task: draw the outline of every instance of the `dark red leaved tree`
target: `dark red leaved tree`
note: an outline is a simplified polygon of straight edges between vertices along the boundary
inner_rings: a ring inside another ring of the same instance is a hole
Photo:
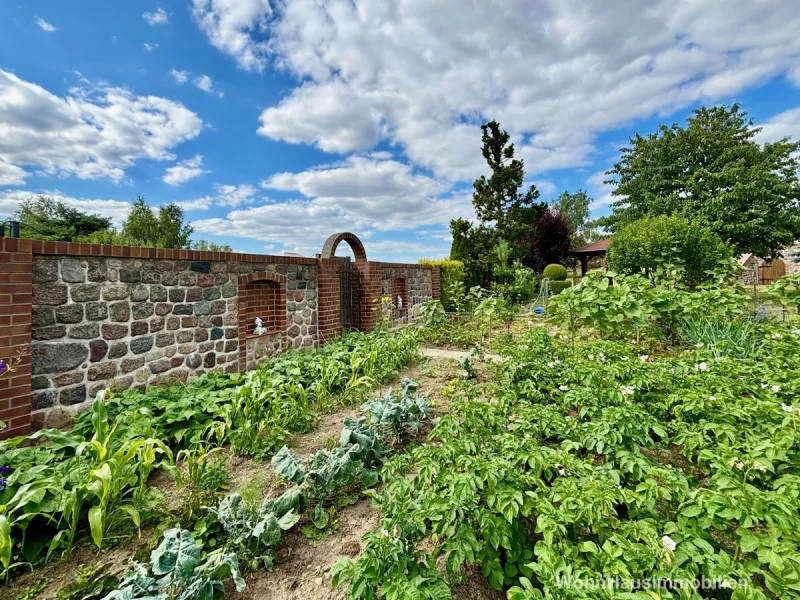
[[[572,228],[567,218],[559,211],[547,210],[539,219],[524,260],[525,265],[541,273],[548,264],[560,263],[566,258],[571,246]]]

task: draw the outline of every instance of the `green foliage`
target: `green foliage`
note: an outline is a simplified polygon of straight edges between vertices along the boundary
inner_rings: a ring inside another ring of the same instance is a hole
[[[784,306],[794,306],[800,308],[800,272],[796,272],[785,276],[772,283],[767,290],[769,296],[776,299]]]
[[[530,301],[534,297],[539,279],[533,271],[518,263],[508,268],[506,277],[503,283],[497,283],[493,286],[493,290],[506,304],[513,305],[525,303]]]
[[[104,600],[134,600],[138,599],[181,600],[219,600],[225,596],[224,580],[232,579],[237,591],[241,592],[245,587],[245,582],[240,573],[236,555],[226,553],[220,548],[202,557],[202,546],[196,543],[190,532],[175,528],[165,532],[163,541],[151,554],[151,564],[147,565],[139,563],[125,576],[117,590],[105,596]]]
[[[552,281],[549,283],[551,295],[556,295],[569,288],[573,286],[571,281]]]
[[[755,356],[764,348],[765,341],[757,330],[757,326],[751,320],[710,319],[702,317],[688,317],[681,322],[681,336],[687,345],[706,348],[713,353],[714,358],[718,360],[724,356],[728,356],[740,359],[747,359]]]
[[[174,203],[158,207],[157,216],[141,195],[137,196],[131,207],[120,231],[112,229],[97,232],[87,237],[85,241],[96,243],[159,248],[190,248],[190,237],[193,230],[190,224],[184,223],[184,210]]]
[[[200,251],[223,252],[232,252],[233,250],[231,246],[227,244],[218,244],[214,242],[210,242],[205,240],[199,240],[199,241],[191,243],[191,249]]]
[[[130,436],[128,431],[115,425],[108,417],[101,391],[88,414],[92,426],[89,438],[56,430],[42,430],[28,437],[18,437],[0,443],[1,462],[10,469],[5,490],[0,493],[0,562],[5,576],[17,566],[27,563],[36,563],[72,550],[78,530],[88,524],[92,539],[98,548],[125,536],[129,525],[139,528],[141,521],[139,509],[147,499],[147,478],[154,469],[161,467],[174,472],[171,450],[160,440],[147,436]],[[50,444],[30,447],[18,447],[27,441],[47,440]]]
[[[453,260],[449,259],[441,260],[420,259],[419,264],[425,265],[438,266],[440,269],[440,280],[442,295],[441,302],[445,309],[450,310],[454,309],[450,291],[460,284],[463,285],[466,278],[466,271],[464,263],[459,260]]]
[[[14,217],[20,222],[20,233],[21,237],[33,239],[78,242],[96,232],[104,232],[111,229],[111,219],[95,214],[89,214],[68,206],[62,202],[43,196],[39,196],[21,202]]]
[[[508,590],[509,599],[645,597],[634,590],[578,587],[591,581],[664,581],[728,580],[733,588],[708,597],[741,599],[798,598],[795,575],[800,567],[800,455],[797,442],[800,408],[795,400],[800,356],[800,337],[784,325],[758,322],[754,334],[764,339],[764,349],[744,360],[722,355],[718,361],[709,348],[676,349],[674,356],[652,357],[629,345],[601,341],[571,348],[539,329],[528,332],[511,347],[496,371],[497,398],[490,402],[466,392],[456,396],[452,412],[442,417],[429,436],[429,442],[387,462],[382,469],[383,488],[374,495],[382,510],[378,530],[365,536],[366,546],[358,561],[342,560],[332,570],[334,585],[348,585],[348,598],[452,598],[450,587],[473,564],[496,590]],[[699,598],[707,595],[686,587],[658,590],[660,598]]]
[[[69,584],[58,591],[56,600],[99,600],[107,595],[119,586],[120,580],[115,574],[111,573],[109,564],[97,564],[79,568],[75,579]]]
[[[545,267],[542,273],[543,277],[550,279],[551,283],[555,281],[563,281],[567,279],[568,273],[567,268],[560,264],[550,264]]]
[[[383,397],[372,399],[362,404],[361,410],[367,413],[372,424],[388,431],[397,437],[401,436],[407,428],[415,432],[419,431],[421,419],[425,419],[431,406],[428,396],[416,396],[417,384],[406,377],[401,383],[399,396],[391,387]]]
[[[511,224],[521,213],[535,209],[535,202],[540,195],[534,184],[523,192],[523,182],[525,174],[523,161],[514,158],[514,146],[508,133],[502,130],[495,120],[482,125],[482,153],[492,173],[488,180],[484,175],[474,182],[473,204],[478,218],[482,223],[493,222],[500,233],[504,237]]]
[[[277,499],[264,501],[257,508],[249,507],[240,494],[233,494],[224,498],[216,508],[209,509],[222,526],[227,536],[226,549],[234,553],[242,563],[254,570],[262,566],[267,569],[272,568],[275,557],[275,548],[280,541],[283,532],[294,526],[300,518],[299,514],[304,508],[304,498],[296,488],[292,488]]]
[[[749,299],[742,286],[737,283],[729,283],[729,275],[719,271],[715,277],[697,288],[689,288],[672,282],[683,280],[680,269],[668,268],[659,270],[659,276],[648,279],[640,275],[625,276],[597,270],[589,272],[578,285],[565,290],[553,298],[548,311],[556,321],[562,323],[573,336],[581,327],[598,332],[605,337],[621,339],[634,336],[638,339],[645,333],[675,337],[685,319],[700,317],[725,320],[741,317]]]
[[[644,137],[638,134],[631,138],[628,146],[621,149],[622,157],[608,173],[616,187],[614,194],[620,198],[614,205],[614,213],[605,221],[615,233],[623,226],[646,216],[675,215],[684,217],[693,223],[709,227],[724,241],[729,242],[736,255],[752,252],[764,258],[775,257],[781,248],[800,238],[800,184],[798,180],[800,142],[792,142],[787,139],[761,145],[755,139],[759,131],[738,104],[694,110],[685,127],[661,125],[657,132]]]
[[[562,192],[558,197],[551,202],[551,206],[566,217],[574,232],[574,246],[580,247],[597,239],[601,234],[594,228],[595,223],[589,219],[590,213],[590,207],[593,201],[586,191],[579,189],[576,193],[571,193],[567,191]]]
[[[622,227],[612,239],[607,252],[607,261],[610,269],[623,274],[643,274],[647,276],[654,276],[659,272],[659,268],[666,264],[680,264],[683,268],[683,280],[692,286],[710,278],[713,271],[723,262],[732,259],[731,251],[711,229],[677,216],[657,216],[643,218]]]

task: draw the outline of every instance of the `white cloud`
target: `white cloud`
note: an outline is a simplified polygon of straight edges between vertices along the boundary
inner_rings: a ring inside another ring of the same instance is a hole
[[[195,86],[199,89],[207,93],[214,94],[218,95],[221,99],[225,93],[214,88],[212,80],[210,76],[204,74],[194,77],[192,81]]]
[[[65,97],[59,97],[37,85],[21,79],[12,73],[0,69],[0,161],[20,168],[33,167],[48,175],[77,177],[83,179],[110,179],[116,181],[123,179],[126,169],[142,158],[160,161],[175,159],[170,150],[184,141],[198,137],[204,123],[196,114],[177,102],[154,96],[136,96],[127,89],[112,87],[84,87],[71,89]]]
[[[163,25],[169,23],[169,17],[165,10],[159,7],[156,11],[152,12],[144,12],[141,17],[151,25]]]
[[[28,174],[22,169],[14,165],[12,165],[0,160],[0,186],[20,185],[24,183],[24,179]]]
[[[184,201],[177,201],[173,203],[180,207],[185,211],[201,211],[209,209],[213,203],[213,198],[209,196],[206,196],[196,199]]]
[[[762,129],[755,138],[761,143],[770,142],[774,142],[786,137],[790,137],[795,141],[800,141],[800,107],[790,109],[773,116],[764,123],[757,126]]]
[[[539,201],[542,201],[553,195],[557,189],[556,185],[552,182],[547,180],[539,180],[527,181],[527,179],[524,183],[525,188],[531,184],[535,185],[537,189],[540,193]]]
[[[42,18],[36,15],[35,20],[36,24],[45,32],[56,32],[56,27],[46,21]]]
[[[352,157],[344,161],[298,173],[279,173],[261,182],[264,188],[299,192],[305,199],[263,205],[233,211],[224,218],[205,219],[192,223],[197,231],[257,239],[282,244],[298,252],[309,253],[317,252],[328,235],[334,231],[351,231],[366,238],[376,231],[414,230],[426,225],[446,225],[455,217],[474,218],[470,193],[446,194],[447,185],[433,178],[416,173],[407,165],[393,160],[377,159],[373,157]],[[440,245],[425,244],[429,254]],[[431,240],[438,240],[442,236],[432,236]]]
[[[616,187],[612,184],[603,183],[610,178],[604,171],[599,171],[591,175],[586,181],[587,191],[593,199],[589,207],[592,212],[609,206],[620,198],[612,196],[612,193]]]
[[[212,45],[221,51],[234,57],[241,68],[253,71],[262,71],[266,65],[268,44],[265,39],[258,39],[265,34],[268,19],[272,12],[269,0],[193,0],[193,15]]]
[[[256,200],[256,196],[258,192],[256,188],[250,184],[230,185],[225,185],[217,184],[215,187],[215,204],[222,206],[228,206],[235,207],[244,204],[248,204],[252,203]]]
[[[594,160],[596,134],[697,103],[719,101],[783,73],[797,80],[800,16],[790,3],[777,3],[767,12],[759,4],[740,0],[654,0],[644,11],[635,0],[622,0],[612,6],[568,0],[507,0],[500,11],[493,2],[462,3],[457,0],[405,0],[401,9],[388,0],[370,2],[301,0],[277,3],[273,14],[266,0],[194,0],[195,12],[212,44],[235,57],[243,67],[261,70],[271,59],[297,79],[298,85],[278,103],[262,111],[258,133],[277,140],[314,145],[328,152],[344,153],[367,150],[382,142],[398,146],[413,162],[451,180],[472,180],[486,168],[480,153],[480,122],[494,118],[511,133],[529,174],[590,164]]]
[[[129,202],[114,200],[78,198],[65,195],[57,190],[41,190],[37,191],[19,190],[0,191],[0,215],[11,215],[15,212],[22,201],[34,198],[41,195],[63,202],[69,206],[90,213],[96,213],[102,216],[111,218],[115,225],[120,226],[126,217],[130,206]]]
[[[174,186],[179,185],[210,171],[203,170],[203,156],[198,154],[192,158],[181,161],[177,164],[171,167],[167,168],[164,176],[162,180],[166,183]]]
[[[189,72],[185,70],[177,70],[173,68],[169,72],[170,75],[176,82],[181,84],[186,82],[188,80]]]
[[[143,46],[146,51],[151,52],[155,49],[157,49],[160,45],[157,43],[144,43]]]

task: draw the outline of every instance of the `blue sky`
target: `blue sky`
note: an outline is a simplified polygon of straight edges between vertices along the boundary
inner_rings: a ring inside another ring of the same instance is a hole
[[[800,16],[790,0],[770,3],[737,0],[653,1],[644,12],[638,2],[621,0],[610,10],[590,1],[511,0],[465,4],[459,0],[288,0],[191,0],[116,2],[97,0],[13,0],[0,4],[0,214],[11,214],[20,200],[42,192],[122,222],[128,205],[139,192],[152,204],[181,203],[195,228],[195,239],[206,238],[249,252],[317,252],[327,234],[349,229],[363,238],[370,258],[407,261],[448,254],[450,218],[471,216],[471,181],[486,171],[480,152],[480,123],[494,117],[513,135],[519,156],[545,198],[582,187],[594,195],[596,215],[607,213],[610,194],[601,177],[631,132],[651,132],[660,122],[682,121],[698,105],[739,101],[763,129],[761,141],[800,135]]]

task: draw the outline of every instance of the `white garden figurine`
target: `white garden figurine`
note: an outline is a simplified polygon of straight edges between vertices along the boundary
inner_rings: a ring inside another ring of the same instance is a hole
[[[257,317],[255,320],[255,325],[254,334],[258,335],[262,335],[266,333],[267,329],[263,327],[263,323],[261,319]]]
[[[398,310],[402,310],[403,308],[403,302],[402,297],[398,295],[397,298],[397,306]]]

